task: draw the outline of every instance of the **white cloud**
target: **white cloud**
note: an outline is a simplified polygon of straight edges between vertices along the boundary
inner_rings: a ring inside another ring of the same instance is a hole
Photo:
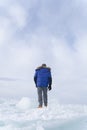
[[[16,26],[19,28],[23,28],[26,24],[27,16],[27,14],[24,8],[21,6],[17,4],[13,5],[10,6],[12,7],[10,7],[8,12],[10,17],[11,17],[13,23],[17,25]]]
[[[10,0],[0,0],[0,6],[3,7],[4,7],[9,4]]]
[[[62,1],[62,3],[56,0],[52,2],[45,0],[43,4],[37,0],[29,1],[25,1],[24,7],[20,1],[15,1],[15,2],[3,0],[4,1],[0,1],[0,7],[2,7],[4,11],[0,18],[0,69],[0,77],[9,77],[19,79],[21,79],[20,83],[16,82],[15,83],[11,82],[8,83],[6,82],[0,84],[5,87],[0,91],[1,93],[2,91],[4,96],[7,92],[6,86],[9,90],[8,95],[14,94],[14,95],[18,94],[21,90],[21,94],[20,95],[28,93],[27,89],[33,91],[34,88],[29,87],[34,85],[33,80],[34,70],[37,66],[42,64],[44,62],[52,68],[53,80],[53,95],[60,95],[59,99],[74,100],[75,102],[75,98],[79,99],[87,90],[86,86],[87,82],[86,80],[87,76],[87,48],[86,41],[87,43],[86,32],[87,34],[86,25],[87,21],[86,17],[86,7],[85,2],[84,0],[82,6],[81,4],[82,1],[73,1],[71,5],[69,1]],[[13,85],[14,89],[9,89]],[[14,93],[15,87],[18,88]],[[68,2],[70,4],[67,9]],[[55,5],[57,3],[61,6]],[[24,92],[24,87],[26,87],[26,89]],[[23,85],[21,82],[24,81]],[[26,21],[30,19],[30,21]],[[5,92],[4,94],[4,90],[6,90]],[[29,26],[31,25],[34,27]],[[20,86],[19,88],[16,87]],[[51,4],[54,3],[54,7],[53,4]],[[22,91],[21,89],[22,85]],[[78,92],[78,97],[77,95]]]
[[[12,35],[12,30],[10,26],[10,24],[11,24],[9,19],[5,17],[0,17],[0,44],[6,44],[10,39]]]
[[[83,61],[87,62],[87,56],[86,58],[87,52],[87,43],[86,45],[87,41],[87,37],[85,35],[83,36],[82,37],[77,40],[79,41],[76,41],[75,47],[79,54],[79,57],[82,59],[80,60],[85,60]]]
[[[77,69],[79,73],[78,74],[80,73],[80,77],[82,74],[82,77],[86,77],[87,75],[87,43],[86,45],[87,40],[86,36],[83,36],[77,40],[75,44],[76,53],[76,57],[77,61],[76,63],[79,63],[77,65]]]
[[[74,67],[74,59],[73,54],[74,52],[73,51],[64,40],[60,39],[57,39],[53,40],[53,54],[55,58],[54,57],[55,60],[54,61],[57,69],[57,65],[59,69],[60,68],[59,70],[58,68],[58,72],[57,72],[61,80],[62,77],[62,81],[64,79],[70,80],[73,75],[72,75]]]

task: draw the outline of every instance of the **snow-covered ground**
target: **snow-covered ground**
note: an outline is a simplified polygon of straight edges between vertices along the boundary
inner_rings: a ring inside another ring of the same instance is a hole
[[[43,107],[42,109],[38,109],[37,106],[37,100],[33,99],[29,99],[28,97],[23,97],[23,98],[19,100],[20,99],[6,99],[0,98],[0,130],[87,130],[87,106],[85,105],[70,105],[72,104],[65,105],[61,105],[54,99],[55,100],[50,100],[49,105],[47,108]]]

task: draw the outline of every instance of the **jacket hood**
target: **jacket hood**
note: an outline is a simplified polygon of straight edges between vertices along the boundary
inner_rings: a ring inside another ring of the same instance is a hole
[[[40,66],[35,69],[38,70],[42,68],[46,68],[50,70],[51,70],[51,68],[46,66]]]

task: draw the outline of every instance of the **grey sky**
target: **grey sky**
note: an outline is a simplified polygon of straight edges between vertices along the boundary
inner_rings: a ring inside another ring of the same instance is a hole
[[[46,0],[0,0],[0,90],[1,96],[9,96],[7,97],[16,96],[34,96],[33,92],[36,92],[35,86],[33,82],[33,77],[35,68],[43,63],[45,63],[52,68],[53,82],[53,90],[50,95],[54,97],[56,96],[60,102],[75,103],[86,103],[85,97],[86,99],[87,83],[87,44],[86,45],[87,37],[87,8],[87,4],[86,0]],[[8,80],[11,79],[11,83],[10,80]]]

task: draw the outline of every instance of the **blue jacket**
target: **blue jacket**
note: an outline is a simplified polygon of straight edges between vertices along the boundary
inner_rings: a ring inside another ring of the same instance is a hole
[[[35,72],[34,79],[36,86],[37,87],[49,87],[47,86],[52,84],[52,82],[51,72],[50,68],[46,67],[41,67],[43,66],[39,67],[38,67]]]

